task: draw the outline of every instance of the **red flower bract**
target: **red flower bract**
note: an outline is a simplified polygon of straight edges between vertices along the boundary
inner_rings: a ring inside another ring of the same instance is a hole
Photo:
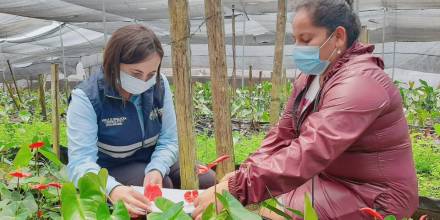
[[[19,171],[15,171],[8,174],[15,177],[16,177],[20,179],[22,178],[26,178],[32,176],[32,174]]]
[[[185,192],[184,197],[185,201],[188,203],[193,203],[194,201],[198,196],[198,191],[196,190],[192,190],[194,191],[189,191]]]
[[[221,156],[212,162],[208,164],[208,168],[212,169],[213,167],[226,160],[227,159],[231,158],[230,157],[229,155],[225,155]]]
[[[371,216],[372,217],[374,217],[374,219],[384,220],[383,216],[379,213],[373,209],[369,208],[361,208],[360,211]]]
[[[48,183],[47,186],[56,188],[61,189],[62,185],[60,183],[54,182],[50,182],[52,183]]]
[[[429,216],[425,215],[423,215],[418,219],[421,220],[427,220],[428,218],[427,217]]]
[[[38,149],[43,147],[44,146],[44,142],[36,142],[31,144],[28,146],[32,149]]]
[[[48,188],[48,185],[44,184],[37,184],[30,187],[33,189],[38,190],[40,191],[45,190]]]
[[[43,216],[43,211],[42,210],[38,210],[37,213],[37,217],[40,218]]]
[[[209,172],[210,168],[206,167],[208,166],[201,165],[197,165],[198,169],[198,174],[200,175],[205,174]]]
[[[144,189],[144,196],[150,201],[155,201],[155,199],[162,196],[162,192],[159,186],[160,185],[154,184],[147,184]]]

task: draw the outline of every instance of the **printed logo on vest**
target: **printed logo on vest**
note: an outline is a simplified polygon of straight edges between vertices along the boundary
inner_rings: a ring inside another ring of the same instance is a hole
[[[105,125],[107,127],[118,126],[122,126],[127,119],[126,117],[119,117],[115,118],[106,118],[102,119],[102,121]]]
[[[151,112],[149,116],[150,121],[151,120],[154,120],[158,118],[158,117],[162,117],[163,113],[163,108],[159,109],[160,108],[154,108]]]

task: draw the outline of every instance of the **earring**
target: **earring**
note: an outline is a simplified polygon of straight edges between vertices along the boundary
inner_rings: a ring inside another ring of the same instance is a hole
[[[341,50],[338,49],[337,54],[341,54]]]

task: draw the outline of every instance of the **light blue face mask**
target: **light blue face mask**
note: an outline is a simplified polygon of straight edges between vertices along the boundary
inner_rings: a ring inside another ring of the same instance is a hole
[[[325,72],[330,64],[330,60],[320,60],[320,50],[333,36],[333,32],[329,37],[320,47],[316,46],[299,46],[295,45],[293,52],[293,57],[296,67],[305,74],[312,75],[320,75]],[[331,58],[336,50],[336,47],[330,56],[329,59]]]

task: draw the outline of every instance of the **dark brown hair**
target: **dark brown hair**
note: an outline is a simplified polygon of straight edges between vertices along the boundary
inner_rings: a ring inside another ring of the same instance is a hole
[[[353,10],[352,5],[354,0],[305,0],[296,6],[296,11],[303,9],[308,10],[315,26],[322,27],[326,28],[328,37],[339,26],[345,27],[347,34],[347,48],[351,47],[358,38],[361,30],[361,26],[359,18],[357,14]]]
[[[121,89],[120,82],[120,64],[133,64],[138,63],[157,53],[160,57],[162,61],[164,54],[163,49],[159,40],[152,30],[142,25],[135,24],[122,27],[112,33],[112,37],[107,44],[104,53],[103,65],[105,81],[110,84],[112,88],[118,91]],[[161,65],[160,63],[157,71],[156,86],[160,86],[160,69]]]

